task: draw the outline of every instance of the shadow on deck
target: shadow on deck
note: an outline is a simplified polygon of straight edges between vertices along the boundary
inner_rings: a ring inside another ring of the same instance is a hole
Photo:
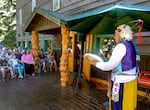
[[[40,76],[36,76],[34,77],[30,76],[23,79],[19,79],[9,80],[5,82],[0,81],[0,88],[1,86],[0,93],[0,110],[105,110],[103,107],[103,102],[108,100],[107,96],[106,95],[106,91],[101,91],[97,89],[93,86],[89,86],[89,84],[85,80],[81,79],[81,83],[82,87],[83,88],[79,89],[77,96],[73,94],[74,90],[74,86],[70,86],[65,88],[61,87],[60,82],[60,78],[59,73],[53,72],[50,73],[45,73]],[[145,105],[138,103],[138,110],[150,110],[145,108]]]

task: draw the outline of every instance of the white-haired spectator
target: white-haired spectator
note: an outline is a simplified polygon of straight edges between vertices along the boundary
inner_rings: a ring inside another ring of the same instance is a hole
[[[115,32],[115,36],[114,37],[115,41],[117,44],[115,48],[114,48],[111,56],[108,62],[93,62],[94,59],[87,56],[91,64],[104,71],[108,71],[112,70],[111,77],[112,83],[112,87],[110,87],[111,91],[111,95],[109,98],[111,99],[111,103],[110,108],[112,110],[125,110],[123,109],[130,110],[135,110],[137,106],[137,79],[136,62],[136,51],[132,41],[131,41],[133,38],[133,33],[130,26],[125,24],[118,26]]]

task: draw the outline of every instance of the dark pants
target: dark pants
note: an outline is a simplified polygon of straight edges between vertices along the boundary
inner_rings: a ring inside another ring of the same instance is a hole
[[[34,66],[35,65],[31,64],[24,63],[25,67],[25,70],[26,74],[32,75],[33,72],[34,74]]]

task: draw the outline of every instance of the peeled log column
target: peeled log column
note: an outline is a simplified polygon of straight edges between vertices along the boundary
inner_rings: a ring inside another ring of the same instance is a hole
[[[39,45],[39,41],[38,32],[36,31],[32,31],[32,37],[31,41],[32,45],[32,53],[34,57],[34,62],[35,60],[34,65],[34,73],[37,73],[38,67],[38,53]]]
[[[60,73],[61,77],[60,82],[61,80],[61,85],[64,87],[66,87],[69,79],[68,62],[68,59],[69,55],[68,51],[69,39],[69,31],[67,26],[66,25],[62,25],[61,27],[62,41],[62,55],[60,59]]]

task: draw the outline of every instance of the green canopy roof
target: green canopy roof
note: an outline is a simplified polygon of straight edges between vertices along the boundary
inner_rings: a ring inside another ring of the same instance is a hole
[[[104,33],[110,34],[108,33],[113,33],[116,27],[117,26],[121,24],[126,24],[132,21],[139,20],[137,19],[142,19],[144,22],[144,26],[142,31],[150,31],[150,21],[149,23],[150,17],[150,7],[136,5],[118,4],[113,4],[103,7],[101,7],[92,11],[87,12],[83,14],[72,17],[66,20],[67,24],[69,25],[70,29],[71,30],[84,33],[101,34],[106,34]],[[136,24],[132,23],[134,24],[129,24],[129,25],[133,26]],[[136,31],[138,30],[134,29],[132,30]]]

